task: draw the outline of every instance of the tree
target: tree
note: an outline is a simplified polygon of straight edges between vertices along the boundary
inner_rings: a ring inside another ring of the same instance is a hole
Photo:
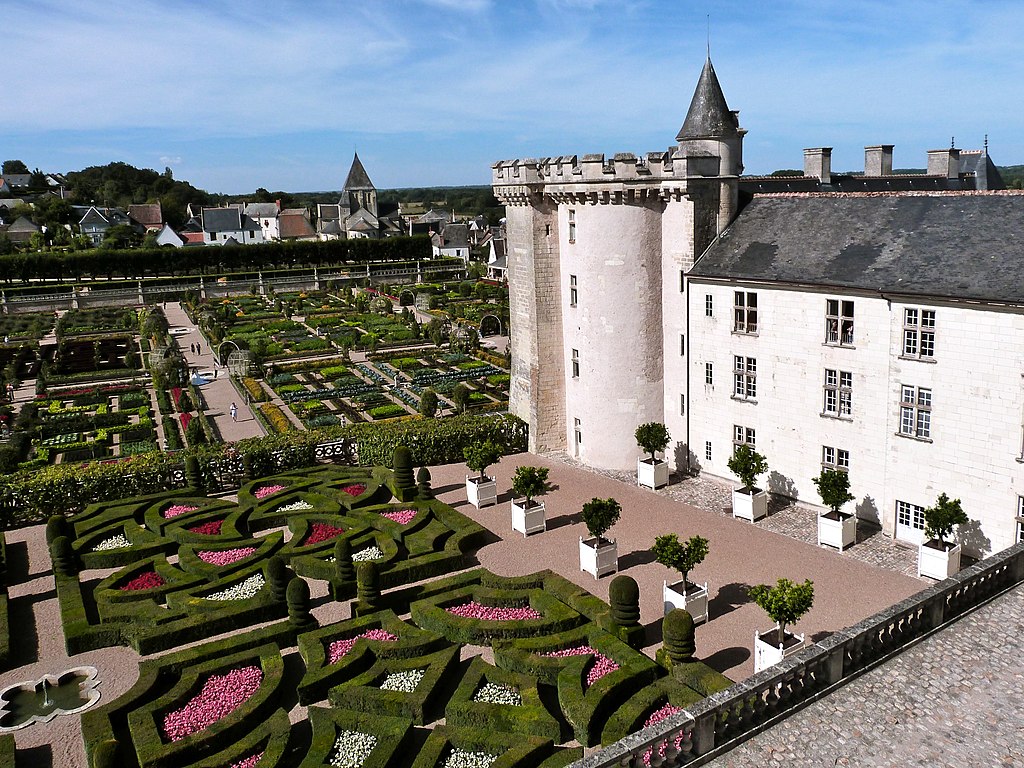
[[[832,469],[824,469],[817,478],[813,478],[812,482],[816,485],[820,497],[825,505],[834,513],[839,514],[842,505],[855,498],[849,491],[849,480],[848,473]]]
[[[489,466],[499,461],[502,455],[502,449],[490,440],[484,440],[483,442],[464,447],[463,456],[469,469],[479,473],[479,479],[484,482],[487,478],[485,472]]]
[[[969,519],[962,508],[960,499],[950,500],[946,494],[942,492],[939,496],[935,505],[924,510],[925,526],[924,532],[927,537],[937,539],[945,546],[946,538],[952,534],[954,527],[968,523]]]
[[[7,160],[2,162],[2,174],[28,174],[30,172],[26,164],[20,160]]]
[[[781,577],[773,587],[762,584],[750,588],[748,594],[752,600],[768,614],[771,619],[777,623],[780,644],[784,641],[786,626],[799,620],[809,611],[813,604],[813,582],[809,579],[800,584]]]
[[[453,389],[451,397],[454,404],[457,410],[460,414],[464,414],[468,406],[470,395],[470,391],[467,385],[460,382]]]
[[[553,489],[547,480],[550,468],[529,466],[521,466],[516,468],[512,481],[512,489],[514,494],[525,497],[525,507],[530,509],[534,497],[542,496]]]
[[[427,418],[433,418],[436,414],[438,408],[439,400],[435,391],[431,388],[426,388],[421,397],[419,410],[422,415]]]
[[[657,463],[656,453],[665,450],[670,441],[670,435],[665,425],[658,422],[649,422],[638,426],[634,434],[637,444],[641,449],[650,454],[651,463]]]
[[[693,536],[684,543],[680,542],[677,534],[672,533],[656,537],[652,550],[656,561],[660,564],[681,572],[684,589],[688,581],[688,572],[705,560],[709,550],[709,541],[701,536]]]
[[[752,493],[755,489],[757,477],[767,471],[768,467],[765,457],[757,452],[748,444],[743,444],[737,447],[733,455],[729,460],[727,466],[740,480],[743,485],[743,489],[748,493]]]
[[[621,505],[613,498],[601,499],[596,497],[584,504],[581,511],[581,517],[591,537],[602,540],[606,532],[619,520],[621,513]]]
[[[111,249],[123,249],[132,247],[137,245],[141,242],[141,238],[137,232],[128,224],[117,224],[107,229],[104,235],[101,247]]]

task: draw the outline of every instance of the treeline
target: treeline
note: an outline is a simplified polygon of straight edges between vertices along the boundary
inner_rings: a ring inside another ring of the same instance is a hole
[[[11,283],[17,280],[25,282],[35,279],[59,280],[130,278],[200,274],[210,271],[216,272],[297,267],[319,267],[376,262],[426,260],[432,255],[429,237],[424,236],[387,238],[382,240],[358,239],[325,241],[275,242],[252,245],[170,248],[97,249],[64,253],[50,252],[31,252],[0,255],[0,280]]]

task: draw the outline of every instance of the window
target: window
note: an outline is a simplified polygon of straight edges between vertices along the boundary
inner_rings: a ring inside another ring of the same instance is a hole
[[[838,417],[850,417],[852,413],[852,372],[825,369],[823,414]]]
[[[551,226],[550,224],[546,224],[545,227],[545,236],[550,236]]]
[[[935,310],[930,310],[915,308],[905,308],[904,313],[903,346],[903,356],[922,359],[933,359],[935,348]]]
[[[582,442],[581,420],[578,418],[574,418],[574,438],[577,451]]]
[[[708,317],[713,317],[713,296],[710,294],[706,294],[705,301],[705,315]]]
[[[753,334],[757,333],[757,294],[753,292],[735,291],[734,297],[734,333],[740,333]]]
[[[1024,540],[1024,496],[1018,496],[1018,505],[1016,523],[1016,537],[1015,542],[1019,543]]]
[[[686,396],[683,392],[680,396],[680,415],[685,415],[686,411]]]
[[[684,294],[685,291],[685,270],[680,270],[679,277],[679,291]]]
[[[853,301],[833,299],[827,299],[826,326],[826,343],[847,346],[853,344],[854,315],[854,305]]]
[[[705,455],[706,461],[710,462],[712,459],[712,445],[710,441],[706,441],[705,446]]]
[[[570,306],[575,307],[578,301],[577,275],[570,275]]]
[[[897,525],[923,530],[925,526],[924,513],[924,508],[920,506],[897,500],[896,503],[896,509]]]
[[[734,450],[738,448],[742,445],[749,445],[751,449],[756,449],[756,440],[755,429],[738,425],[734,425],[734,439],[733,437]]]
[[[705,385],[713,385],[713,363],[709,362],[705,362]]]
[[[575,378],[579,378],[580,372],[579,353],[577,349],[571,349],[571,355],[572,377]]]
[[[756,399],[757,390],[756,383],[756,359],[751,357],[734,356],[734,397],[742,399],[752,400]]]
[[[822,451],[822,469],[829,470],[836,470],[845,472],[849,472],[849,451],[829,446],[823,446]]]
[[[570,244],[575,243],[576,237],[576,211],[570,209],[568,212],[568,240]]]
[[[900,417],[899,434],[924,439],[930,439],[932,395],[931,390],[907,385],[902,385],[901,390]]]
[[[680,355],[684,357],[686,353],[685,344],[685,334],[680,334]]]

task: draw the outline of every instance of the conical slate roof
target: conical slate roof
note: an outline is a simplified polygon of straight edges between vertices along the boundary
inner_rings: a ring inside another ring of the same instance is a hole
[[[685,120],[676,138],[677,141],[704,138],[718,138],[735,135],[738,127],[736,117],[729,109],[709,56],[706,61],[696,88]]]
[[[375,189],[356,152],[351,167],[344,185],[343,190],[370,189]]]

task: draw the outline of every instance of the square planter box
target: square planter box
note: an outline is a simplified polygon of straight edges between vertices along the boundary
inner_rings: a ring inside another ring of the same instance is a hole
[[[532,501],[529,508],[525,507],[526,502],[525,498],[518,500],[512,499],[511,506],[512,529],[521,533],[525,536],[534,533],[546,531],[545,506],[544,502]]]
[[[493,478],[487,477],[482,480],[477,476],[466,476],[466,487],[467,497],[470,503],[479,508],[486,506],[497,504],[497,495],[496,482]]]
[[[613,540],[604,542],[599,544],[599,540],[595,538],[584,539],[580,536],[580,570],[590,573],[597,578],[617,571],[617,543]]]
[[[938,580],[944,580],[959,572],[960,566],[961,545],[956,545],[946,550],[938,540],[933,539],[920,545],[919,552],[918,575]]]
[[[767,515],[768,495],[766,491],[756,488],[749,494],[742,488],[733,489],[732,497],[733,511],[733,517],[749,520],[753,522]]]
[[[844,513],[836,513],[829,511],[818,516],[818,544],[834,547],[841,551],[847,547],[856,543],[856,531],[857,519],[855,515]]]
[[[805,645],[805,635],[786,632],[784,642],[780,648],[778,638],[778,629],[777,627],[764,634],[755,631],[754,646],[754,670],[755,674],[802,650]]]
[[[678,608],[684,609],[690,613],[695,623],[708,621],[708,583],[701,584],[687,583],[684,590],[684,585],[681,580],[670,585],[667,581],[663,581],[663,593],[664,613],[668,614],[671,610]]]
[[[659,460],[652,464],[650,459],[638,459],[637,464],[637,469],[638,485],[644,487],[655,489],[668,485],[669,481],[669,464],[665,461]]]

